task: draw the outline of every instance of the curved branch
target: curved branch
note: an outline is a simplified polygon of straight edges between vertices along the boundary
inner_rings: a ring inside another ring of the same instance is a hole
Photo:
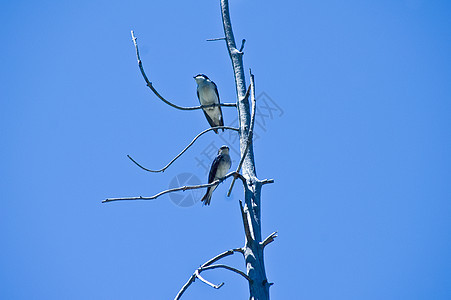
[[[211,183],[207,184],[188,186],[184,186],[163,191],[153,196],[149,197],[145,197],[141,196],[137,197],[112,198],[109,198],[102,201],[102,203],[110,202],[114,201],[131,200],[152,200],[157,198],[163,195],[171,192],[180,191],[184,191],[188,190],[204,188],[208,187],[213,186],[220,183],[228,178],[232,176],[238,178],[239,178],[244,182],[245,182],[245,178],[240,174],[235,173],[237,172],[231,172],[226,175],[226,176]]]
[[[209,260],[196,270],[185,284],[180,290],[174,299],[178,300],[193,282],[198,278],[205,283],[215,288],[220,288],[224,283],[219,284],[221,285],[215,285],[209,282],[202,277],[200,273],[205,270],[219,268],[225,268],[233,271],[243,276],[248,280],[251,280],[248,276],[241,271],[229,266],[223,265],[210,265],[213,263],[227,256],[232,255],[237,252],[244,253],[244,250],[241,248],[234,248],[236,249],[231,249],[220,254]]]
[[[219,260],[223,258],[238,252],[243,254],[244,252],[245,251],[241,248],[234,248],[236,249],[231,249],[224,252],[216,256],[205,263],[201,266],[201,268],[206,267]]]
[[[141,59],[140,58],[138,46],[137,42],[137,38],[134,36],[134,32],[132,29],[131,33],[133,42],[135,47],[138,64],[139,68],[147,86],[150,88],[157,97],[167,104],[177,109],[182,110],[195,110],[205,108],[218,106],[231,107],[236,107],[236,103],[224,103],[205,105],[189,107],[183,107],[172,103],[159,94],[157,90],[153,87],[152,83],[149,80],[143,68]]]
[[[193,273],[193,274],[185,284],[180,290],[174,299],[175,300],[179,300],[180,298],[183,294],[188,288],[195,280],[196,276],[196,273]]]
[[[205,130],[198,134],[191,142],[188,146],[187,146],[173,159],[164,167],[158,170],[152,170],[144,167],[137,162],[129,155],[127,155],[128,158],[139,167],[144,170],[150,172],[158,173],[159,172],[163,172],[177,159],[185,152],[186,152],[188,148],[192,146],[195,141],[201,136],[207,132],[212,130],[219,129],[226,129],[235,131],[239,132],[239,129],[237,128],[225,126],[216,126],[218,127],[213,127]]]
[[[199,273],[203,271],[211,269],[222,268],[227,269],[236,273],[242,276],[246,279],[251,282],[252,280],[243,272],[235,268],[231,267],[227,265],[221,264],[215,264],[217,265],[212,265],[205,267],[201,268],[199,271]]]

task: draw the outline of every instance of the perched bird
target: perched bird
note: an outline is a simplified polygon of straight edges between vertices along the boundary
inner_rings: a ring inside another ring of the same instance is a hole
[[[223,146],[218,150],[218,154],[213,162],[209,172],[208,183],[211,183],[218,179],[223,178],[227,173],[231,166],[231,159],[229,153],[229,149],[227,146]],[[208,188],[204,197],[200,200],[206,205],[210,205],[210,203],[213,191],[216,189],[217,185],[215,185]]]
[[[203,105],[219,104],[220,102],[218,91],[216,84],[212,81],[204,74],[199,74],[193,77],[197,84],[197,94],[200,104]],[[202,108],[205,115],[211,127],[224,126],[222,111],[220,106],[210,106],[212,107]],[[215,133],[218,133],[218,129],[214,129]]]

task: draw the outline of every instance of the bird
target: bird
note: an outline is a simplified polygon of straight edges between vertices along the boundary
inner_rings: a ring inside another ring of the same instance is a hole
[[[219,93],[216,84],[212,81],[204,74],[199,74],[193,77],[197,84],[197,96],[201,105],[220,104]],[[224,126],[222,111],[220,106],[212,106],[210,107],[202,108],[203,111],[211,127]],[[213,130],[217,134],[219,130],[215,129]],[[224,131],[224,129],[221,130]]]
[[[214,160],[212,164],[209,172],[208,183],[211,183],[215,181],[224,177],[227,173],[231,166],[231,159],[229,153],[229,147],[225,146],[219,147],[218,154]],[[218,185],[218,184],[208,187],[206,193],[201,200],[206,205],[210,205],[212,194]]]

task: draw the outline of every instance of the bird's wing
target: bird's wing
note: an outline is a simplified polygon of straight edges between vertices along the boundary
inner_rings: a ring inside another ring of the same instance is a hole
[[[203,107],[202,109],[207,120],[211,127],[215,127],[217,126],[208,114],[207,114],[205,109]],[[197,96],[199,100],[199,102],[202,106],[202,104],[200,100],[199,92],[197,89]],[[221,123],[223,123],[222,120],[222,113],[220,110],[221,115]],[[216,129],[214,131],[217,135],[218,131],[217,129]],[[219,125],[222,126],[223,126],[223,124]],[[218,108],[220,109],[220,107]]]
[[[212,183],[215,179],[215,178],[217,171],[219,165],[222,159],[222,155],[218,155],[214,160],[211,166],[208,179],[208,183]]]
[[[220,122],[219,126],[224,126],[223,117],[222,113],[221,106],[218,106],[219,111],[221,118],[220,117]],[[218,103],[220,103],[220,99],[219,94],[217,87],[217,86],[213,81],[212,84],[213,82],[215,92],[218,99]],[[224,129],[223,130],[224,132]]]
[[[215,127],[217,126],[214,122],[206,112],[207,111],[203,110],[204,113],[206,118],[209,123],[211,127]],[[218,133],[218,130],[216,129],[212,130],[216,133]],[[219,125],[222,126],[224,125]]]

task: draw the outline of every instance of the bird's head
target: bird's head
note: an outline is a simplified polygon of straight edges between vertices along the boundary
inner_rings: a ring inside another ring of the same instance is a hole
[[[229,147],[224,145],[220,147],[218,151],[218,154],[228,154],[229,152]]]
[[[209,78],[204,74],[199,74],[193,77],[195,80],[197,84],[201,83],[207,80],[209,80]]]

